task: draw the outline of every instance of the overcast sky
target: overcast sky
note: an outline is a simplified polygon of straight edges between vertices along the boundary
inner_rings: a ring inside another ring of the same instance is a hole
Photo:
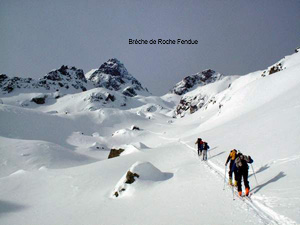
[[[135,77],[154,94],[159,95],[164,94],[185,76],[210,68],[225,74],[244,74],[258,70],[264,69],[289,54],[293,53],[295,48],[300,46],[300,0],[253,0],[249,1],[211,0],[184,1],[170,0],[137,1],[67,0],[0,0],[0,73],[4,73],[10,76],[15,76],[39,78],[53,69],[59,68],[62,64],[81,68],[86,72],[97,67],[110,58],[118,58],[125,66],[131,74]],[[198,45],[129,45],[129,38],[134,39],[187,39],[198,40]]]

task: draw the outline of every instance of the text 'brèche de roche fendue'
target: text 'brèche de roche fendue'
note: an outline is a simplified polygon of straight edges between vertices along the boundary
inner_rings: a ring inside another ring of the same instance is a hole
[[[172,39],[153,39],[149,40],[145,39],[129,39],[129,44],[132,45],[140,45],[155,44],[168,45],[185,44],[198,44],[198,40],[194,40],[190,39],[189,40],[181,39],[176,39],[178,40]]]

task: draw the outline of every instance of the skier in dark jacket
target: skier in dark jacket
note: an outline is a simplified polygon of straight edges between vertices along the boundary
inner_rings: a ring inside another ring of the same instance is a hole
[[[198,138],[196,142],[194,143],[198,145],[198,156],[201,156],[203,148],[203,142],[201,138]]]
[[[235,180],[234,182],[234,186],[237,186],[237,179],[236,179],[237,177],[236,172],[233,171],[234,162],[237,154],[237,150],[236,149],[232,149],[226,161],[225,165],[226,167],[228,163],[230,160],[229,167],[229,185],[233,185],[232,178],[232,174],[234,173]]]
[[[242,196],[242,190],[241,181],[243,177],[245,188],[245,195],[248,196],[249,194],[250,188],[248,180],[248,167],[249,169],[248,163],[252,163],[253,161],[251,157],[249,156],[243,155],[242,153],[238,153],[236,157],[233,170],[236,171],[236,176],[237,174],[236,181],[237,179],[238,190],[239,196]]]

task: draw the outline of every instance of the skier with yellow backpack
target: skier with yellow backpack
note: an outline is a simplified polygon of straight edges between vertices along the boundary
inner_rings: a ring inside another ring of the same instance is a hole
[[[237,150],[236,149],[232,149],[226,161],[225,165],[226,167],[228,163],[230,160],[229,169],[229,185],[232,185],[237,186],[237,176],[236,171],[233,171],[233,168],[235,161],[237,153]],[[235,178],[234,184],[233,185],[232,179],[232,175],[234,172]]]

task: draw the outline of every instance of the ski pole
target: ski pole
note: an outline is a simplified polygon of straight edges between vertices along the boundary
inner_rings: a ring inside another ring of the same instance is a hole
[[[226,177],[226,173],[227,167],[225,164],[225,170],[224,179],[224,183],[223,190],[225,190]]]
[[[257,180],[255,172],[252,164],[251,165],[253,172],[257,185],[259,185]]]
[[[233,200],[235,200],[234,195],[234,188],[232,184],[232,190]]]

